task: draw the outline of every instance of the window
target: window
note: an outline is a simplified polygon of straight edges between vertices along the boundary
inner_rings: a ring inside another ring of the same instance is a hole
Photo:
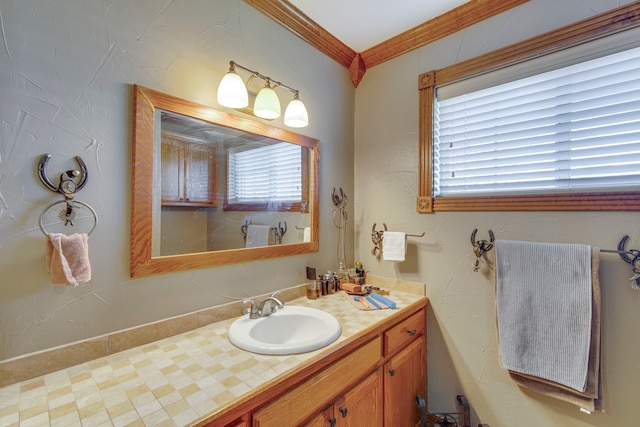
[[[230,149],[228,157],[227,180],[227,198],[224,210],[273,210],[278,211],[299,209],[301,203],[307,200],[307,192],[303,177],[306,172],[303,155],[304,151],[300,145],[285,143],[278,143],[246,149],[236,150]]]
[[[630,30],[582,44],[570,30],[571,41],[564,45],[548,34],[509,49],[523,56],[503,62],[505,56],[503,51],[421,76],[421,132],[424,142],[421,146],[421,186],[418,210],[424,212],[443,210],[640,210],[640,115],[640,38],[638,30]],[[543,43],[546,39],[556,44],[553,50]],[[486,68],[470,67],[469,62]],[[553,53],[539,54],[546,49]]]
[[[631,188],[640,186],[640,47],[469,93],[446,97],[447,86],[436,88],[434,123],[434,196],[452,196],[456,195],[564,191],[598,190]]]

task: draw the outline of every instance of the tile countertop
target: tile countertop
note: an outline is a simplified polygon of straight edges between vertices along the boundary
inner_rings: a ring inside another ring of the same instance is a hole
[[[182,426],[194,423],[201,418],[215,414],[241,397],[263,386],[280,375],[316,358],[347,339],[394,314],[397,310],[360,311],[341,292],[314,300],[299,298],[287,303],[318,308],[333,314],[342,324],[342,335],[333,343],[322,349],[302,354],[277,356],[259,355],[239,349],[227,340],[227,329],[236,318],[221,321],[187,332],[25,381],[0,388],[0,426],[136,426]],[[425,297],[415,293],[393,290],[390,296],[397,304],[399,310]]]

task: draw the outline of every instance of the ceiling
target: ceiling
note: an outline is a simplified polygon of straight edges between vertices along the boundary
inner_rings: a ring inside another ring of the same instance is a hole
[[[396,1],[382,0],[289,0],[289,2],[299,9],[312,20],[356,52],[361,52],[434,18],[471,0],[400,0]]]

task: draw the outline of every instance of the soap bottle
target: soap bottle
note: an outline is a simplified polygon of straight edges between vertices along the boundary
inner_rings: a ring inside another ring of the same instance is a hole
[[[306,288],[307,299],[317,299],[318,297],[318,288],[317,281],[314,279],[307,279]]]
[[[335,293],[335,282],[334,277],[335,279],[335,273],[329,270],[325,276],[326,285],[325,294],[331,294]]]
[[[346,281],[348,278],[347,272],[345,267],[343,263],[341,262],[340,261],[337,274],[341,281]]]

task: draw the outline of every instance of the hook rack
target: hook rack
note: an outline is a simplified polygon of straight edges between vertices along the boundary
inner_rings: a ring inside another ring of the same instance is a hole
[[[277,240],[277,244],[282,244],[282,240],[287,231],[287,224],[284,220],[284,225],[279,221],[277,226],[271,227]],[[243,234],[243,238],[246,242],[248,228],[252,223],[250,220],[246,220],[241,227],[241,231]]]
[[[41,213],[39,219],[39,227],[47,237],[50,233],[44,228],[44,218],[49,209],[61,204],[65,204],[65,207],[58,213],[58,217],[65,226],[74,226],[73,222],[78,216],[78,209],[83,207],[89,210],[93,217],[94,224],[88,233],[90,235],[96,227],[98,222],[98,218],[94,209],[86,203],[74,200],[75,194],[85,186],[88,178],[88,173],[86,165],[80,156],[76,156],[75,159],[81,170],[68,170],[60,174],[60,181],[58,185],[54,185],[48,177],[46,171],[47,164],[51,157],[51,154],[43,154],[38,162],[38,176],[46,188],[53,192],[64,195],[64,200],[54,202],[45,207]]]
[[[492,249],[494,245],[495,239],[494,234],[490,228],[488,231],[490,237],[489,241],[485,240],[475,240],[477,231],[478,231],[476,227],[472,232],[470,238],[474,253],[476,257],[476,261],[474,267],[474,272],[479,272],[480,259],[484,253]]]
[[[609,253],[615,253],[619,255],[622,260],[631,265],[633,272],[633,276],[629,278],[630,286],[635,290],[640,290],[640,249],[624,249],[629,238],[628,234],[623,236],[619,242],[617,249],[600,249],[600,252]],[[479,268],[479,261],[481,256],[486,252],[492,249],[494,245],[495,239],[493,232],[489,229],[490,240],[474,240],[478,229],[473,229],[471,236],[471,242],[476,258],[476,262],[474,267],[474,271],[477,272]]]
[[[373,249],[371,251],[373,255],[376,255],[382,251],[382,244],[384,233],[384,231],[388,231],[386,223],[383,223],[384,230],[379,230],[381,231],[376,230],[377,223],[374,223],[372,227],[371,238],[374,245]],[[421,234],[406,234],[407,237],[424,237],[426,233],[422,232]]]
[[[617,250],[601,249],[601,252],[613,253],[617,253],[622,260],[630,264],[634,273],[632,277],[629,278],[632,289],[636,290],[640,290],[640,250],[634,249],[625,250],[626,243],[629,237],[628,235],[623,235],[618,245]],[[632,258],[628,255],[634,256]]]

